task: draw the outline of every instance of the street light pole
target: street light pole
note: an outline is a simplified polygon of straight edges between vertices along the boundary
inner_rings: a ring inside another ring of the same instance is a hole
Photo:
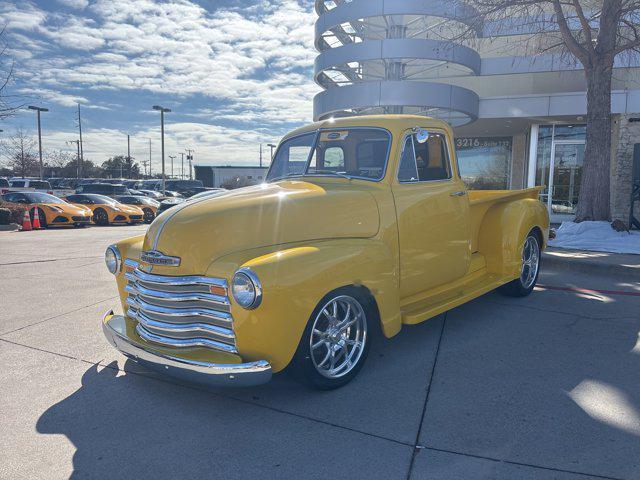
[[[174,159],[176,158],[175,154],[174,156],[169,155],[169,157],[171,161],[171,178],[175,177],[174,176]]]
[[[162,169],[162,191],[164,196],[166,193],[166,186],[165,163],[165,154],[164,149],[165,151],[164,138],[164,113],[168,113],[172,111],[167,108],[160,106],[156,105],[152,107],[155,110],[160,111],[161,115],[161,147]]]
[[[276,146],[275,144],[271,143],[270,143],[266,146],[270,147],[271,150],[270,155],[270,160],[273,161],[273,157],[274,149]]]
[[[191,149],[185,149],[188,153],[187,157],[189,165],[189,180],[192,180],[192,164],[193,156],[192,154],[193,150]]]
[[[40,180],[43,180],[43,166],[42,149],[41,126],[41,121],[40,116],[41,112],[47,112],[50,110],[42,107],[32,106],[28,106],[28,109],[37,111],[38,141],[39,139],[39,152],[40,174]]]

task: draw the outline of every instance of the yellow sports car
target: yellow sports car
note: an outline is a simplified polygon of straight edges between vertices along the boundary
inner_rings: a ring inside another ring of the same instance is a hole
[[[81,227],[91,222],[92,213],[91,210],[81,205],[73,205],[53,195],[39,192],[9,192],[2,196],[3,202],[18,204],[24,206],[29,210],[32,223],[35,216],[35,211],[37,210],[41,227],[46,228],[53,225],[72,225],[76,227]]]
[[[95,194],[74,194],[66,197],[67,202],[91,209],[93,216],[93,222],[99,225],[120,224],[127,223],[132,224],[144,222],[144,212],[138,207],[123,204],[107,196]]]
[[[145,223],[151,223],[157,215],[157,211],[161,203],[154,199],[144,196],[136,195],[117,196],[118,201],[123,204],[136,206],[143,211]]]

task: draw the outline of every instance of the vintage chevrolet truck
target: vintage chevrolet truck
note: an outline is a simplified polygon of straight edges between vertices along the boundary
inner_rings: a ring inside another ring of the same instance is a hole
[[[541,252],[548,241],[549,223],[547,211],[538,200],[539,188],[508,191],[468,191],[460,176],[451,128],[444,122],[419,116],[387,115],[332,119],[306,126],[287,135],[279,144],[265,183],[185,203],[164,213],[151,224],[146,235],[124,240],[106,249],[106,265],[117,281],[124,315],[106,314],[102,323],[105,336],[123,354],[151,368],[179,378],[210,385],[251,386],[269,381],[273,373],[287,369],[317,389],[338,388],[353,379],[364,365],[374,334],[392,338],[404,326],[420,323],[497,288],[506,295],[527,296],[537,283]]]

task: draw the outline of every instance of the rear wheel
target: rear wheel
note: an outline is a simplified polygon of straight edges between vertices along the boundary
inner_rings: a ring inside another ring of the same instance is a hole
[[[109,221],[107,212],[105,210],[101,209],[96,209],[93,216],[93,221],[98,225],[105,226],[109,225]]]
[[[374,317],[371,305],[355,288],[343,288],[335,291],[325,297],[314,310],[304,332],[293,361],[294,374],[312,387],[323,390],[336,389],[346,384],[356,376],[364,364],[370,348],[372,324]]]
[[[148,208],[144,208],[146,209],[143,209],[144,217],[143,215],[144,222],[148,224],[152,223],[155,218],[155,215],[152,209]]]
[[[537,234],[531,231],[525,240],[522,253],[522,266],[519,278],[501,287],[499,291],[505,295],[516,297],[523,297],[529,295],[533,290],[537,282],[540,267],[541,251],[539,238]]]

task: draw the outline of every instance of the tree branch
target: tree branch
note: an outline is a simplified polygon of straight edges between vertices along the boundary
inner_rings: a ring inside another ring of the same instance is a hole
[[[573,35],[569,27],[561,4],[559,0],[552,0],[555,13],[556,13],[557,21],[560,31],[568,49],[582,62],[585,67],[591,65],[591,57],[588,51],[580,45],[578,41]]]

